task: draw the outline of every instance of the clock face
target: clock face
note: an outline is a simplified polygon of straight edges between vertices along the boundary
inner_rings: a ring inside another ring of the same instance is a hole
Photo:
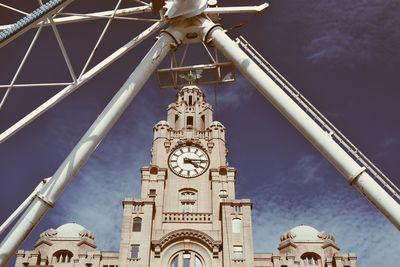
[[[176,174],[182,177],[190,178],[198,176],[204,173],[207,169],[209,165],[209,159],[207,154],[201,149],[197,147],[191,146],[184,146],[178,148],[170,155],[169,160],[169,165],[172,171]]]

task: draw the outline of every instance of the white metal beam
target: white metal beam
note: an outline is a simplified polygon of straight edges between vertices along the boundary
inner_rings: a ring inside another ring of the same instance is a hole
[[[138,45],[153,33],[163,27],[167,23],[163,21],[154,24],[122,47],[117,50],[98,64],[85,73],[77,82],[66,87],[45,102],[16,123],[5,131],[0,134],[0,144],[2,143],[49,109],[51,108],[67,96],[73,92],[85,83],[94,77],[103,70],[115,61],[132,49]]]
[[[94,47],[91,52],[79,76],[79,80],[85,72],[92,58],[97,50],[98,47],[109,27],[122,1],[123,0],[118,0],[118,1],[111,16],[108,20]]]
[[[0,110],[1,110],[5,103],[13,87],[15,82],[19,75],[29,55],[40,34],[43,27],[40,27],[37,31],[25,54],[15,74],[14,75],[9,87],[7,89],[0,102]]]
[[[64,17],[60,17],[54,18],[54,22],[56,25],[72,23],[108,18],[113,14],[114,10],[108,10],[106,11],[96,12],[85,14],[78,14]],[[115,12],[115,16],[127,16],[135,14],[148,13],[152,12],[151,7],[147,6],[141,6],[139,7],[134,7],[119,9]],[[31,27],[39,27],[42,23],[45,26],[50,26],[50,23],[45,20]],[[3,30],[11,26],[12,24],[6,25],[0,25],[0,30]],[[60,15],[65,14],[70,14],[68,13],[60,13]]]
[[[0,43],[0,48],[4,46],[21,35],[25,32],[32,28],[41,26],[40,25],[40,23],[36,24],[34,22],[25,26],[17,32],[7,38]],[[52,16],[53,15],[61,10],[75,0],[65,0],[57,6],[57,8],[51,10],[44,15],[41,19],[41,21],[46,21],[48,17]],[[0,26],[0,31],[4,30],[7,28],[12,26],[14,24],[10,24],[8,25],[4,25]],[[50,25],[49,23],[46,25]]]
[[[207,41],[212,40],[213,44],[223,53],[226,58],[231,60],[240,72],[255,86],[258,91],[280,111],[304,136],[306,138],[332,163],[351,185],[357,188],[359,192],[363,194],[396,228],[400,229],[400,206],[357,162],[344,150],[335,142],[330,134],[326,132],[309,116],[245,53],[241,50],[237,44],[232,40],[228,36],[221,27],[216,26],[213,22],[203,19],[203,34]]]
[[[0,7],[1,6],[5,8],[9,9],[22,14],[26,15],[29,14],[25,12],[15,8],[2,3],[0,3]]]
[[[0,235],[2,235],[5,230],[15,221],[18,217],[30,204],[38,193],[43,189],[44,185],[50,181],[51,177],[50,178],[46,178],[42,180],[39,184],[34,190],[9,217],[0,227]]]
[[[162,33],[160,37],[142,60],[128,79],[112,99],[85,134],[60,166],[52,177],[51,182],[46,185],[33,201],[29,207],[14,226],[0,245],[0,266],[4,266],[37,224],[51,206],[52,207],[80,168],[86,161],[122,114],[158,66],[173,47],[177,45],[176,40],[180,40],[180,34],[172,28],[166,33]]]
[[[266,3],[256,6],[247,6],[227,7],[209,7],[205,9],[204,13],[207,14],[226,14],[237,13],[235,14],[242,13],[258,13],[262,11],[268,7],[269,5]]]

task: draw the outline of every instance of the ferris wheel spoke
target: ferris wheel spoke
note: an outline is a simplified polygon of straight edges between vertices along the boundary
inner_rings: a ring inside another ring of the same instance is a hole
[[[67,86],[45,102],[2,133],[0,135],[0,144],[22,129],[38,117],[53,107],[59,102],[77,89],[85,83],[90,80],[122,56],[138,45],[150,36],[155,32],[160,29],[168,23],[165,21],[160,21],[155,23],[150,27],[134,38],[126,44],[120,48],[96,65],[86,72],[74,83]]]
[[[119,0],[117,3],[111,16],[108,20],[102,32],[99,37],[86,62],[80,74],[78,79],[80,79],[85,72],[95,53],[99,45],[103,39],[115,15],[115,14],[119,7],[122,1],[123,0]]]
[[[145,2],[145,1],[138,0],[134,0],[135,2],[149,6],[150,6],[150,3]]]
[[[115,20],[128,20],[141,21],[145,21],[152,22],[159,21],[159,19],[142,18],[132,17],[116,16],[112,17],[109,15],[105,16],[97,15],[84,14],[72,13],[61,13],[65,15],[67,14],[73,16],[85,17],[95,19],[109,19],[111,18]]]
[[[13,77],[11,82],[5,93],[2,98],[0,102],[0,110],[1,110],[5,103],[11,91],[14,86],[16,79],[18,78],[21,71],[29,55],[41,32],[43,27],[39,27],[39,28],[36,33],[25,54],[20,64],[19,65],[17,70]]]
[[[69,57],[62,40],[57,28],[54,22],[53,18],[48,18],[48,20],[51,24],[51,26],[55,35],[57,41],[63,56],[66,64],[70,73],[73,82],[76,82],[77,78],[72,65]]]
[[[8,9],[22,14],[27,15],[28,13],[15,8],[4,4],[2,3],[0,3],[0,7],[1,6]]]
[[[57,25],[73,23],[88,21],[100,19],[109,19],[111,14],[113,13],[113,10],[104,11],[84,14],[67,12],[62,12],[61,8],[59,13],[57,13],[58,18],[54,18],[54,23]],[[146,5],[146,6],[133,7],[127,8],[118,9],[115,14],[116,19],[122,19],[122,18],[130,15],[147,13],[151,13],[152,11],[151,7]],[[43,20],[31,26],[32,27],[38,27],[44,24],[44,26],[50,26],[50,23],[45,20]],[[14,24],[10,24],[6,25],[0,25],[0,30],[4,30],[12,26]],[[64,16],[60,18],[59,16]]]
[[[46,4],[42,5],[38,8],[32,12],[27,14],[22,18],[13,24],[5,25],[0,26],[0,47],[4,46],[21,35],[25,32],[32,28],[41,26],[43,24],[42,21],[46,21],[48,17],[50,17],[56,13],[62,8],[74,1],[75,0],[49,0]]]
[[[60,82],[58,83],[31,83],[17,84],[13,84],[12,88],[16,88],[33,87],[47,87],[62,86],[66,86],[74,84],[70,82]],[[11,86],[10,84],[6,85],[0,85],[0,88],[7,88]]]

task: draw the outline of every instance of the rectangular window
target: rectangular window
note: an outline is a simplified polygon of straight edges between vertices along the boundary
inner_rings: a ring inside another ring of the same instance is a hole
[[[243,247],[241,246],[235,246],[237,245],[233,246],[233,257],[235,260],[239,260],[243,259]]]
[[[187,119],[187,127],[193,127],[193,116],[188,116]]]
[[[148,196],[151,197],[156,197],[156,189],[150,189],[149,192]]]
[[[192,96],[189,96],[189,105],[192,106],[193,102],[192,104],[193,100],[192,102]]]
[[[192,202],[181,202],[181,211],[185,213],[189,212],[193,212],[194,210],[194,203]]]
[[[133,244],[135,245],[131,245],[131,258],[134,259],[138,259],[139,257],[139,245],[137,244]]]
[[[228,196],[227,190],[220,190],[219,195],[219,196],[222,200],[222,198],[227,198]]]

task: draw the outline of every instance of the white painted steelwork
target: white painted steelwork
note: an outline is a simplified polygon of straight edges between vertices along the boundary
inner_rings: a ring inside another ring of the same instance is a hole
[[[84,14],[80,14],[65,12],[58,14],[64,17],[54,18],[54,23],[58,25],[88,21],[99,19],[109,19],[112,14],[113,14],[113,10],[108,10],[106,11],[96,12]],[[269,6],[266,2],[264,4],[256,6],[225,7],[208,7],[204,10],[204,14],[220,14],[243,13],[257,13],[262,11]],[[115,13],[115,18],[121,18],[136,14],[148,13],[152,12],[151,6],[146,5],[144,6],[124,8],[118,9]],[[38,27],[43,24],[45,26],[50,26],[50,23],[47,21],[41,21],[36,24],[31,26],[31,28]],[[7,25],[0,25],[0,30],[4,30],[13,25],[8,23]]]
[[[46,178],[42,180],[39,184],[34,190],[23,202],[9,217],[0,227],[0,235],[11,225],[26,208],[30,205],[38,193],[42,190],[45,185],[46,184],[50,181],[51,177],[50,178]]]
[[[134,38],[129,42],[117,50],[98,64],[83,74],[77,82],[70,85],[66,87],[60,91],[37,108],[31,112],[12,126],[2,133],[0,135],[0,144],[9,138],[35,119],[54,106],[63,99],[95,76],[102,71],[111,64],[139,44],[156,31],[163,27],[167,22],[157,22],[150,27],[146,30]]]
[[[54,174],[50,183],[45,186],[39,195],[33,201],[29,207],[14,226],[0,245],[0,266],[4,266],[12,255],[14,255],[18,248],[38,223],[50,207],[52,207],[76,173],[89,157],[122,114],[164,58],[171,50],[172,47],[178,45],[176,40],[180,40],[179,31],[178,33],[172,27],[168,32],[162,33],[159,38],[124,84],[74,148]]]
[[[293,101],[252,59],[244,53],[234,41],[229,38],[222,28],[216,25],[212,22],[204,19],[202,23],[203,30],[203,34],[207,41],[212,41],[215,46],[224,54],[226,58],[230,59],[238,69],[258,90],[264,97],[268,100],[320,151],[338,170],[346,179],[349,183],[355,187],[380,211],[400,230],[400,206],[369,174],[365,172],[365,168],[360,166],[354,159],[333,140],[331,135],[325,131]]]
[[[0,266],[4,266],[48,209],[53,205],[74,175],[95,149],[135,96],[162,60],[171,49],[171,45],[177,45],[177,40],[185,40],[184,33],[201,33],[206,41],[210,41],[230,59],[249,81],[330,161],[345,177],[350,184],[354,186],[398,228],[400,228],[400,206],[373,180],[364,167],[359,165],[338,143],[334,141],[332,133],[326,131],[308,115],[249,57],[226,35],[223,29],[206,18],[206,15],[214,15],[230,13],[259,12],[267,8],[268,4],[251,7],[204,7],[204,1],[188,0],[186,4],[187,10],[182,6],[184,0],[177,0],[169,2],[160,15],[168,14],[176,19],[169,21],[174,26],[169,32],[165,32],[155,44],[119,91],[96,120],[55,173],[52,179],[34,199],[25,212],[9,233],[0,246]],[[4,141],[93,77],[151,34],[165,25],[168,22],[164,20],[157,23],[116,51],[93,68],[76,78],[71,66],[67,63],[69,70],[74,82],[68,86],[0,135],[0,143]],[[30,23],[23,31],[39,25],[53,25],[103,18],[112,19],[116,16],[125,16],[129,13],[150,12],[152,7],[146,6],[133,8],[128,12],[122,9],[94,13],[74,15],[63,18],[56,18],[48,23],[47,17],[55,13],[48,13],[39,23]],[[200,37],[192,40],[186,39],[186,43],[192,42],[201,42]],[[24,201],[22,209],[17,209],[17,214],[27,205]],[[10,40],[18,36],[22,31],[16,33]],[[10,86],[22,86],[11,82]],[[184,32],[189,28],[195,32]],[[64,58],[68,62],[68,58],[65,52]],[[62,41],[58,43],[63,50]],[[65,4],[73,1],[66,0]],[[11,217],[16,217],[15,212]],[[50,83],[41,83],[47,85]]]
[[[361,167],[365,167],[371,176],[371,177],[399,203],[400,203],[400,189],[377,167],[352,143],[322,114],[290,83],[260,54],[256,50],[256,49],[247,42],[241,35],[236,41],[239,45],[263,70],[294,102],[298,105],[326,132],[331,135],[333,140],[347,152]]]

